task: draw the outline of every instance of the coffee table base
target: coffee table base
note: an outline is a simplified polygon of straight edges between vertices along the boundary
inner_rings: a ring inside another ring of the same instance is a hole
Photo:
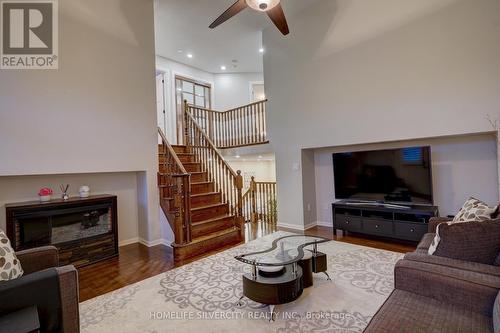
[[[248,298],[256,302],[264,304],[273,305],[288,303],[294,301],[301,295],[303,290],[302,275],[302,269],[298,266],[294,275],[291,265],[286,265],[283,275],[276,277],[268,278],[258,275],[254,278],[251,274],[243,274],[243,295]]]

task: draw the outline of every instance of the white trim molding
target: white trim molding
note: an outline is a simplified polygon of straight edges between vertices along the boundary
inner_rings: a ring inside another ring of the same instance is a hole
[[[132,244],[139,243],[148,247],[151,247],[159,245],[163,245],[169,247],[171,247],[171,243],[169,240],[165,239],[159,239],[152,241],[148,241],[144,239],[139,237],[135,237],[127,240],[119,241],[119,247],[120,247]]]
[[[303,226],[292,224],[282,223],[278,223],[277,226],[280,227],[294,230],[303,231],[310,229],[316,226],[316,223],[314,222]]]

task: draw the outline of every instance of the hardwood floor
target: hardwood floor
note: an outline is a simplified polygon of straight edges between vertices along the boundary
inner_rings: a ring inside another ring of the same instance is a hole
[[[163,245],[159,245],[149,248],[141,244],[131,244],[120,248],[120,254],[119,258],[110,259],[90,266],[79,269],[80,301],[84,301],[159,274],[174,268],[225,250],[233,246],[228,246],[182,262],[174,263],[172,249]],[[382,240],[360,235],[334,236],[332,228],[324,227],[314,227],[302,233],[309,235],[318,236],[343,242],[398,252],[410,252],[415,249],[415,245]],[[245,233],[245,243],[279,230],[288,231],[297,233],[297,231],[281,228],[265,223],[247,223]]]

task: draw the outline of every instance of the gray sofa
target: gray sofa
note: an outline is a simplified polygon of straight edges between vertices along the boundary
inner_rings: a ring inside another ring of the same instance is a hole
[[[406,254],[404,258],[396,263],[394,275],[395,279],[395,289],[386,301],[374,316],[364,332],[368,333],[381,332],[440,332],[491,332],[500,333],[500,266],[489,265],[429,255],[427,251],[434,237],[436,226],[441,223],[449,220],[444,218],[434,218],[429,223],[429,233],[424,235],[415,252]]]
[[[41,332],[56,332],[75,333],[79,332],[79,309],[78,286],[78,274],[76,269],[71,265],[59,267],[58,249],[52,246],[47,246],[16,252],[25,274],[21,277],[13,280],[0,282],[0,332],[27,332],[39,327]]]

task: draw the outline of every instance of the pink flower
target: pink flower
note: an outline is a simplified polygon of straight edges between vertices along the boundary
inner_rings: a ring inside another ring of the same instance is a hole
[[[40,189],[38,194],[39,196],[43,196],[52,195],[53,194],[53,190],[49,188],[42,188],[43,189]]]

